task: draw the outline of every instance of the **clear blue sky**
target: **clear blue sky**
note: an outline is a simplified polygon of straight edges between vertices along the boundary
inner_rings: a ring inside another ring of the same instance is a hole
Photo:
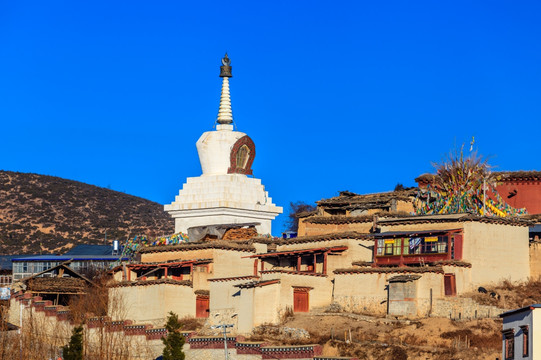
[[[0,3],[0,169],[53,175],[106,187],[163,203],[171,202],[187,177],[201,175],[195,143],[202,132],[211,130],[217,114],[221,80],[218,76],[220,59],[227,50],[232,60],[234,77],[231,81],[233,112],[238,129],[250,135],[258,148],[253,174],[261,179],[275,202],[287,211],[290,200],[311,202],[336,195],[340,189],[363,193],[391,190],[398,182],[411,187],[419,174],[432,171],[431,162],[440,160],[455,144],[468,143],[474,135],[480,153],[491,156],[491,163],[501,170],[540,170],[541,70],[541,1],[360,1],[342,2],[298,1],[187,1],[95,1],[7,1]],[[275,220],[273,233],[282,231],[285,214]]]

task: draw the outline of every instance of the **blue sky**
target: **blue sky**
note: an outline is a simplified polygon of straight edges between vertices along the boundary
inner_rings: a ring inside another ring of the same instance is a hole
[[[539,134],[541,113],[541,21],[541,2],[535,1],[418,1],[352,2],[290,1],[192,1],[87,1],[0,1],[0,121],[3,135],[0,144],[0,169],[53,175],[107,187],[165,204],[172,201],[187,177],[201,175],[195,144],[201,133],[212,129],[217,114],[221,82],[219,75],[220,59],[227,50],[232,60],[231,96],[237,129],[250,135],[258,148],[253,175],[261,178],[275,203],[287,209],[290,201],[312,202],[336,195],[341,189],[364,193],[392,190],[398,182],[411,187],[417,175],[433,170],[431,163],[442,159],[456,144],[469,143],[473,135],[478,149],[499,170],[539,170]],[[280,234],[286,215],[275,220],[273,232]]]

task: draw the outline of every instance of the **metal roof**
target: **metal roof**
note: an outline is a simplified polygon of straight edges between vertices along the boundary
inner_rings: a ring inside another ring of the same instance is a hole
[[[98,260],[112,261],[120,259],[122,257],[119,255],[37,255],[39,256],[20,257],[22,256],[14,257],[11,260],[12,262],[17,261],[66,261],[70,260],[77,261],[100,261]],[[122,260],[128,260],[128,258],[122,258]]]
[[[111,255],[113,251],[113,246],[109,245],[99,245],[81,244],[77,245],[63,255]]]
[[[508,311],[501,314],[499,316],[503,318],[503,317],[517,313],[529,310],[532,310],[536,308],[541,308],[541,304],[534,304],[521,308]]]
[[[37,255],[0,255],[0,270],[11,270],[12,268],[12,259],[15,258],[20,258],[36,256]]]

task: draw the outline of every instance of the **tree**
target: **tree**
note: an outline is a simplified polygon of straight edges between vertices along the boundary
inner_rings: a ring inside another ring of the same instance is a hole
[[[73,329],[73,333],[71,337],[68,345],[63,347],[63,356],[64,360],[83,360],[83,326],[78,326]]]
[[[286,231],[292,231],[296,232],[298,230],[299,216],[302,213],[315,211],[316,207],[301,201],[296,202],[290,202],[290,209],[288,217],[289,218],[286,224]]]
[[[168,332],[167,337],[161,339],[165,346],[163,352],[163,360],[185,360],[185,355],[182,350],[185,340],[180,331],[181,327],[179,320],[177,315],[172,312],[169,312],[165,326]]]

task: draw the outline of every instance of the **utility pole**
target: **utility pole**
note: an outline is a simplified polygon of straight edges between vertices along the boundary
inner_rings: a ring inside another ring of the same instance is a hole
[[[224,343],[225,359],[226,360],[230,359],[229,358],[228,356],[227,339],[227,328],[230,328],[234,326],[233,324],[221,324],[219,325],[215,325],[210,327],[213,329],[217,329],[219,328],[223,330]]]

